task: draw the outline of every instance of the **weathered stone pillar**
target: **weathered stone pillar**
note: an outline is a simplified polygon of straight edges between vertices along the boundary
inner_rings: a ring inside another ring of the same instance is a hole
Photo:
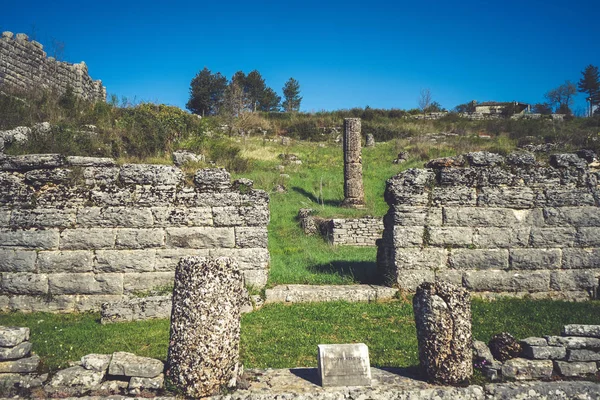
[[[244,289],[242,276],[235,262],[228,258],[208,258],[194,257],[183,257],[176,268],[170,331],[170,338],[167,362],[167,376],[171,382],[188,396],[195,398],[213,395],[225,386],[235,386],[238,368],[240,332],[240,310],[242,303]]]
[[[362,177],[361,137],[361,122],[360,118],[346,118],[344,121],[344,136],[343,140],[344,162],[344,194],[345,198],[342,204],[343,207],[348,207],[359,208],[364,207],[364,193]]]
[[[366,141],[365,146],[368,147],[373,147],[375,146],[375,142],[374,135],[372,134],[367,134],[366,137]]]
[[[473,373],[470,295],[466,290],[445,282],[438,281],[434,283],[424,283],[419,286],[413,299],[413,306],[417,331],[420,363],[426,374],[428,380],[435,383],[448,384],[454,384],[464,382],[471,378]]]

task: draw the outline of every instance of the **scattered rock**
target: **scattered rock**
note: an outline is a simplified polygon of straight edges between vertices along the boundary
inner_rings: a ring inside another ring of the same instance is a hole
[[[581,149],[576,152],[577,156],[585,160],[589,163],[593,163],[593,162],[597,161],[597,154],[592,150],[585,149]]]
[[[29,340],[30,333],[30,329],[25,327],[12,327],[0,326],[0,347],[13,347],[25,341]]]
[[[40,361],[40,357],[34,354],[31,357],[18,359],[19,360],[6,361],[0,362],[0,373],[31,373],[36,371],[39,365]]]
[[[205,162],[205,156],[201,154],[197,154],[187,150],[177,150],[172,153],[172,158],[175,165],[179,167],[189,162],[197,163],[200,162]]]
[[[66,369],[60,370],[53,376],[48,386],[55,388],[62,387],[78,387],[84,389],[92,389],[100,385],[104,376],[104,371],[97,371],[86,369],[81,366],[75,366]]]
[[[583,169],[587,167],[587,164],[585,160],[581,158],[576,154],[554,154],[550,156],[549,161],[550,165],[556,168],[567,168],[574,167],[579,169]]]
[[[573,324],[565,325],[562,332],[564,336],[574,336],[591,337],[600,338],[600,325],[589,325]]]
[[[494,166],[503,164],[505,160],[503,156],[497,154],[484,151],[476,152],[467,153],[466,157],[468,161],[471,166]]]
[[[398,153],[397,158],[394,160],[393,161],[394,164],[401,164],[405,162],[409,159],[409,153],[405,151],[401,151],[403,152]]]
[[[23,342],[15,346],[7,348],[5,347],[0,347],[0,360],[13,360],[22,358],[27,357],[30,353],[32,345],[30,342]]]
[[[105,354],[88,354],[88,355],[81,357],[81,366],[88,370],[91,370],[99,372],[105,372],[109,366],[112,356]]]
[[[507,360],[515,358],[519,356],[521,352],[521,346],[517,340],[509,333],[503,332],[493,336],[488,344],[491,352],[495,359],[503,362]]]

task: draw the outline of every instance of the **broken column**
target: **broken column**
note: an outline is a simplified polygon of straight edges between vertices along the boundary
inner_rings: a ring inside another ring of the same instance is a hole
[[[344,138],[343,142],[344,160],[344,194],[345,198],[342,203],[342,207],[359,208],[364,207],[364,193],[362,175],[361,138],[361,118],[346,118],[344,121]]]
[[[238,369],[240,333],[240,312],[244,290],[243,279],[236,263],[228,257],[208,258],[206,257],[182,257],[176,269],[170,331],[170,338],[166,373],[172,383],[186,395],[195,398],[209,396],[217,393],[221,388],[235,386]]]
[[[468,381],[473,375],[472,355],[471,310],[469,293],[464,289],[445,282],[438,281],[434,283],[426,282],[419,286],[413,299],[414,313],[417,331],[420,363],[429,381],[442,384],[455,384]]]

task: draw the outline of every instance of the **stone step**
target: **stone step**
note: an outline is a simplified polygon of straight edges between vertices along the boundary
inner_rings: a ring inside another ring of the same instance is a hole
[[[266,290],[266,295],[265,304],[272,303],[294,303],[317,302],[340,301],[354,302],[386,300],[393,299],[397,294],[397,289],[383,286],[371,285],[304,285],[296,284],[294,285],[282,285]]]

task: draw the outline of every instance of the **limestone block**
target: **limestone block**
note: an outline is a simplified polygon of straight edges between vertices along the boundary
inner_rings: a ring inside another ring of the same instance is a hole
[[[165,319],[170,318],[172,305],[172,297],[170,294],[162,296],[153,296],[138,298],[129,298],[122,301],[110,303],[103,303],[101,311],[101,324],[117,322],[132,321],[152,319]]]
[[[35,169],[48,169],[61,167],[66,165],[66,160],[64,156],[57,154],[26,154],[28,155],[6,156],[0,159],[0,170],[11,171],[17,171],[21,172],[28,171]]]
[[[569,153],[562,154],[554,154],[550,155],[549,161],[550,165],[556,168],[567,168],[574,167],[579,169],[583,169],[587,167],[587,164],[584,159],[580,158],[577,154]]]
[[[557,269],[561,268],[562,262],[562,253],[561,249],[510,249],[510,265],[511,269],[521,270],[544,269]]]
[[[445,249],[441,249],[428,247],[429,248],[417,249],[396,249],[394,254],[395,258],[394,261],[395,265],[399,270],[416,269],[428,269],[432,271],[446,268],[447,252]]]
[[[567,377],[582,377],[588,375],[595,374],[598,370],[596,362],[575,362],[555,361],[555,368],[557,372],[560,376]]]
[[[259,289],[265,287],[267,283],[268,279],[268,270],[264,269],[258,269],[248,270],[249,269],[241,271],[243,276],[244,284],[245,286]]]
[[[577,269],[600,268],[600,249],[595,248],[585,249],[574,248],[572,249],[563,249],[563,257],[562,259],[563,263],[562,267],[566,269]]]
[[[147,208],[153,206],[167,207],[172,205],[176,199],[178,187],[174,185],[137,185],[133,192],[133,204],[138,207],[143,207]]]
[[[562,332],[563,336],[574,336],[589,337],[600,338],[600,325],[592,325],[574,324],[564,325]]]
[[[577,246],[586,247],[600,247],[600,227],[581,227],[577,229],[576,242]],[[599,211],[600,214],[600,208]]]
[[[548,271],[538,271],[530,272],[485,270],[481,271],[465,271],[463,280],[465,287],[470,290],[477,291],[504,292],[516,292],[520,291],[537,292],[547,292],[549,288],[550,275]]]
[[[99,310],[103,304],[108,302],[111,303],[122,301],[127,297],[122,294],[109,294],[100,295],[94,294],[96,295],[70,295],[54,296],[60,298],[66,298],[70,299],[72,306],[72,310],[75,312],[88,312],[93,311],[95,312]]]
[[[31,357],[19,359],[20,360],[4,361],[0,362],[0,373],[31,373],[36,371],[40,363],[40,359],[38,355],[32,355]]]
[[[235,227],[235,243],[237,248],[267,248],[268,242],[267,227]]]
[[[40,251],[38,254],[38,258],[37,265],[40,272],[48,273],[67,272],[73,272],[77,273],[86,272],[92,272],[94,255],[92,251],[80,250],[75,251]]]
[[[440,186],[432,188],[432,204],[435,206],[476,206],[477,200],[477,196],[476,189],[468,186]]]
[[[94,272],[98,273],[105,272],[136,272],[153,271],[156,254],[154,249],[147,249],[143,250],[97,250],[95,253]]]
[[[484,167],[500,165],[504,164],[505,158],[499,154],[482,151],[476,152],[470,152],[465,155],[468,161],[470,166]]]
[[[558,291],[567,291],[586,290],[591,293],[598,285],[598,278],[600,275],[600,270],[570,270],[566,271],[563,270],[559,271],[552,271],[550,279],[550,289]]]
[[[140,228],[151,228],[154,224],[154,219],[151,210],[147,208],[119,207],[86,207],[80,209],[77,215],[77,225],[84,228],[113,227]]]
[[[18,230],[14,231],[10,230],[0,230],[0,243],[6,247],[16,247],[30,249],[37,249],[41,250],[48,249],[54,249],[58,247],[59,235],[58,230],[50,229],[52,230]]]
[[[474,186],[477,179],[478,173],[478,169],[474,168],[443,168],[439,170],[438,177],[438,184],[445,186],[451,186],[455,187],[460,185],[465,186]]]
[[[579,349],[600,350],[600,339],[592,337],[563,336],[547,336],[548,345],[553,346],[563,346],[569,349]]]
[[[418,286],[425,282],[433,282],[437,279],[434,270],[421,270],[417,269],[411,270],[401,270],[399,269],[395,271],[395,280],[388,283],[395,286],[396,286],[402,291],[415,292]],[[394,279],[394,277],[385,277],[387,281]]]
[[[600,361],[600,353],[592,350],[584,349],[569,349],[567,352],[567,356],[566,360],[570,362],[583,362]]]
[[[160,375],[163,371],[164,367],[163,363],[159,360],[147,357],[143,357],[137,356],[131,353],[123,352],[114,352],[107,372],[111,375],[133,377],[154,378]]]
[[[568,207],[548,208],[544,208],[543,212],[546,224],[549,225],[561,226],[572,225],[577,227],[586,226],[592,226],[596,227],[600,226],[600,209],[595,206],[581,206],[577,207]]]
[[[547,346],[549,345],[548,341],[544,338],[538,337],[529,337],[521,340],[520,343],[523,348],[529,346],[535,346],[540,347]]]
[[[81,365],[84,369],[100,372],[106,372],[112,357],[112,355],[104,354],[89,354],[82,357],[81,360]]]
[[[71,166],[86,167],[112,167],[116,166],[116,161],[112,158],[92,157],[76,156],[67,156],[66,158],[67,164]]]
[[[34,272],[36,267],[35,268],[36,257],[37,255],[35,250],[22,250],[0,249],[0,272]]]
[[[10,209],[1,209],[0,207],[0,226],[4,227],[9,225],[9,222],[11,218],[12,210]]]
[[[160,249],[156,250],[155,270],[158,271],[175,271],[175,270],[180,258],[186,256],[190,256],[209,257],[209,249]]]
[[[182,226],[213,226],[212,213],[212,209],[208,207],[174,208],[176,207],[152,207],[151,209],[154,219],[154,225],[159,227]]]
[[[427,227],[427,233],[428,237],[426,241],[429,245],[441,247],[464,247],[472,245],[474,232],[473,228],[465,227]]]
[[[496,227],[477,227],[479,228],[474,228],[473,243],[477,248],[487,248],[491,249],[495,248],[524,247],[528,246],[530,235],[530,230],[533,228],[525,227],[502,228]]]
[[[130,187],[123,187],[125,188],[111,186],[105,187],[99,187],[101,188],[90,190],[90,202],[94,205],[99,207],[114,206],[129,206],[135,204],[134,193],[134,189]],[[103,183],[98,183],[98,185],[103,185]]]
[[[125,228],[116,230],[116,236],[115,247],[118,249],[143,249],[161,247],[165,245],[165,233],[163,229],[134,229]]]
[[[123,274],[104,274],[82,273],[75,274],[71,273],[69,274],[48,274],[48,280],[50,293],[55,294],[91,294],[123,294]]]
[[[531,245],[534,247],[542,247],[546,248],[559,247],[572,247],[575,243],[575,238],[576,232],[575,228],[565,227],[542,228],[538,227],[533,227],[531,230]]]
[[[270,216],[268,204],[258,204],[253,206],[242,206],[239,208],[239,212],[243,219],[245,225],[250,226],[267,226],[270,220]]]
[[[235,245],[235,232],[233,228],[199,227],[191,228],[166,228],[166,245],[169,247],[194,248],[200,249],[211,248],[233,248]]]
[[[137,377],[132,377],[128,385],[128,389],[133,390],[147,389],[152,390],[158,390],[163,388],[164,382],[164,376],[165,375],[161,374],[156,377],[151,378]]]
[[[504,185],[512,185],[515,180],[515,176],[509,171],[503,168],[480,168],[478,172],[477,177],[476,186],[481,187],[487,186]]]
[[[1,273],[2,278],[1,287],[3,293],[34,295],[43,295],[48,293],[48,276],[44,274],[24,273]]]
[[[86,369],[81,366],[75,366],[66,369],[57,371],[56,373],[52,378],[48,385],[54,388],[69,387],[71,388],[76,387],[88,390],[96,388],[101,383],[104,376],[104,371],[98,371]]]
[[[127,294],[133,294],[145,292],[152,290],[152,289],[168,287],[173,285],[174,275],[174,271],[168,271],[166,272],[155,272],[133,273],[127,273],[123,274],[123,292]]]
[[[198,190],[203,193],[222,192],[231,191],[231,178],[229,173],[224,168],[213,168],[211,169],[201,169],[197,171],[194,177],[194,182]]]
[[[511,379],[522,380],[547,379],[551,377],[553,370],[553,360],[529,360],[521,358],[517,358],[506,361],[502,367],[502,373],[503,377]]]
[[[220,227],[239,226],[244,224],[244,220],[239,211],[239,207],[229,206],[224,207],[212,207],[212,217],[214,225]]]
[[[38,295],[14,295],[9,298],[8,308],[11,310],[17,310],[21,312],[70,312],[74,311],[74,299],[70,296],[62,296],[42,297]]]
[[[15,209],[12,213],[9,225],[12,228],[24,229],[29,228],[64,228],[73,227],[75,224],[76,209]]]
[[[456,270],[450,269],[444,269],[446,270],[436,271],[435,274],[435,280],[438,280],[450,283],[457,286],[462,286],[463,276],[463,271]]]
[[[113,248],[115,244],[116,234],[115,229],[107,228],[81,228],[77,229],[66,229],[61,232],[60,237],[60,244],[59,248],[62,250],[85,250],[108,249]]]
[[[563,360],[566,356],[567,350],[565,347],[553,346],[524,346],[523,351],[523,355],[525,358],[539,360]]]
[[[419,247],[424,245],[424,235],[425,231],[423,226],[410,227],[406,226],[393,226],[393,242],[394,246],[399,248],[412,247]]]
[[[46,169],[40,170],[34,170],[27,172],[24,174],[26,182],[34,186],[39,187],[43,186],[47,184],[64,184],[68,185],[73,183],[72,170],[69,169],[59,168],[47,170]]]
[[[61,185],[46,185],[35,193],[35,205],[39,208],[67,208],[82,207],[88,200],[88,191],[80,187],[72,187]]]
[[[25,327],[18,327],[0,326],[0,347],[13,347],[18,345],[23,342],[28,341],[30,336],[30,329]]]
[[[555,189],[546,189],[546,200],[545,205],[549,207],[558,207],[581,206],[593,206],[596,204],[592,191],[587,188],[557,188]]]
[[[442,226],[442,208],[413,207],[409,206],[394,205],[390,207],[388,214],[384,218],[384,223],[386,227],[395,225],[408,226]],[[385,222],[387,218],[389,222]]]
[[[132,184],[145,185],[178,185],[182,183],[184,178],[184,174],[179,168],[171,166],[163,165],[137,164],[126,164],[121,167],[119,175],[119,180],[126,185]]]
[[[478,194],[477,205],[480,207],[499,207],[521,209],[526,209],[533,208],[536,203],[536,195],[532,189],[528,187],[483,187],[479,195]]]
[[[229,257],[235,260],[240,270],[267,269],[269,264],[270,258],[268,249],[264,248],[254,248],[232,249],[218,249],[211,249],[209,253],[211,257]]]
[[[241,275],[234,262],[226,258],[209,259],[195,257],[183,258],[177,268],[173,296],[173,305],[166,375],[172,383],[190,397],[202,397],[214,394],[224,386],[235,384],[238,369],[240,330],[240,309],[243,303],[244,291]]]
[[[418,342],[420,362],[426,373],[428,380],[436,383],[453,384],[468,381],[473,373],[472,352],[471,316],[470,295],[466,290],[444,282],[426,283],[419,286],[413,300],[413,304]]]
[[[484,269],[503,270],[508,269],[509,253],[507,249],[450,249],[449,266],[452,268],[463,270]]]
[[[443,207],[443,220],[444,226],[480,227],[514,227],[519,225],[536,226],[543,224],[544,222],[541,209],[531,209],[519,210],[507,208],[496,208],[492,207],[488,208],[466,207]]]

